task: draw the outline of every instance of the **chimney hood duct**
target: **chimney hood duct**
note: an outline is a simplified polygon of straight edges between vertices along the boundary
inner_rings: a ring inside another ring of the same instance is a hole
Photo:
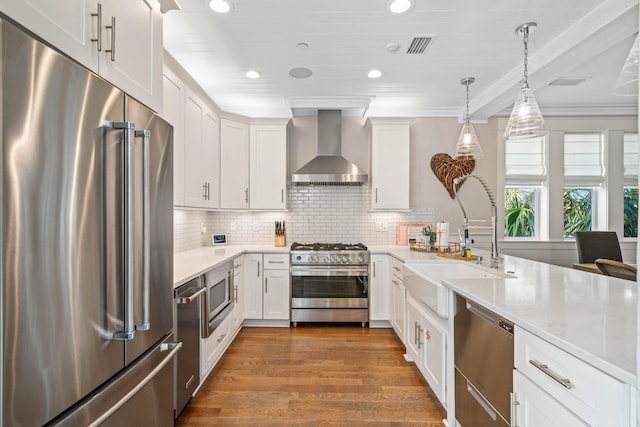
[[[368,182],[368,175],[354,164],[341,156],[341,128],[342,114],[340,110],[318,110],[317,126],[318,130],[318,155],[292,174],[291,180],[293,184],[302,185],[359,185]]]

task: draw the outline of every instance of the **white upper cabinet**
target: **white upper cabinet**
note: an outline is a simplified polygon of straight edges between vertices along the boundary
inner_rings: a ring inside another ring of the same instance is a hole
[[[214,113],[207,109],[203,101],[188,88],[185,92],[184,106],[185,110],[184,145],[185,152],[184,159],[184,184],[185,206],[205,208],[219,208],[219,154],[220,150],[219,123],[218,117]]]
[[[156,111],[160,111],[162,103],[162,74],[163,52],[162,16],[157,0],[109,0],[102,3],[102,51],[100,57],[99,71],[103,77],[144,104]]]
[[[410,131],[409,120],[402,123],[391,123],[372,121],[371,136],[371,201],[373,210],[409,210],[410,168]]]
[[[249,125],[225,119],[221,119],[220,184],[220,207],[224,209],[249,209]]]
[[[98,48],[99,20],[99,5],[98,0],[0,0],[0,10],[5,14],[25,27],[58,49],[64,52],[94,72],[98,72],[99,53]],[[104,39],[102,46],[104,50]]]
[[[163,108],[162,117],[173,126],[174,152],[174,205],[179,206],[185,206],[185,157],[184,134],[184,83],[172,73],[168,70],[165,70],[163,78]]]
[[[273,124],[251,124],[250,129],[250,208],[258,210],[282,210],[287,208],[287,136],[286,124]]]
[[[106,1],[90,0],[0,0],[0,9],[10,17],[55,47],[98,74],[155,111],[160,111],[162,104],[162,17],[159,5],[156,0],[110,0]]]
[[[203,116],[203,136],[200,165],[202,180],[206,185],[206,197],[204,201],[203,206],[207,208],[219,208],[220,198],[220,122],[218,116],[211,111],[205,109]]]

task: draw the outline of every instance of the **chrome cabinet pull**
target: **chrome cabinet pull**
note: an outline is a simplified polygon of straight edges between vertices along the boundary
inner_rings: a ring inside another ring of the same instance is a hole
[[[176,354],[182,347],[182,342],[176,343],[163,343],[160,347],[160,351],[165,352],[163,351],[171,350],[169,354],[143,379],[132,389],[116,403],[98,418],[89,425],[89,427],[96,427],[100,425],[116,412],[130,400],[156,376],[165,366],[168,363],[173,359]]]
[[[414,321],[414,345],[417,345],[418,343],[418,335],[417,331],[418,325],[416,321]]]
[[[376,275],[376,262],[373,262],[373,276],[375,279]]]
[[[145,331],[150,329],[150,260],[151,253],[150,242],[150,197],[149,190],[150,186],[149,179],[149,140],[151,134],[149,130],[139,130],[134,133],[136,138],[142,138],[143,173],[142,192],[143,203],[142,214],[142,231],[143,249],[142,253],[143,259],[143,267],[142,323],[136,324],[135,329],[141,331]]]
[[[283,264],[286,262],[283,260],[269,260],[268,262],[271,264]]]
[[[134,299],[135,276],[133,268],[135,260],[134,256],[135,252],[135,238],[134,229],[135,225],[134,204],[134,152],[133,148],[134,130],[134,123],[130,122],[113,122],[109,124],[111,128],[124,131],[124,171],[125,178],[124,213],[124,243],[125,253],[124,292],[125,296],[124,301],[124,330],[120,332],[115,332],[112,337],[113,340],[131,340],[135,338]]]
[[[573,388],[573,385],[570,380],[571,379],[563,378],[558,374],[549,369],[548,365],[544,364],[532,359],[528,362],[558,383],[564,387],[564,388],[569,389]]]
[[[375,192],[375,201],[377,204],[378,200],[378,190],[376,187]]]
[[[110,49],[105,50],[106,53],[110,53],[110,58],[113,63],[115,60],[115,56],[116,30],[116,18],[112,16],[111,21],[111,25],[109,26],[105,26],[106,29],[110,29],[111,31],[111,44]]]
[[[510,427],[518,427],[517,422],[517,408],[520,404],[517,400],[516,395],[517,394],[513,392],[511,393],[510,394],[511,406],[510,423]]]
[[[238,287],[236,286],[234,286],[234,303],[238,303],[238,298],[237,300],[238,292]]]
[[[101,3],[97,3],[97,13],[91,13],[91,17],[97,17],[97,37],[89,40],[97,43],[97,51],[102,51],[102,31],[101,33],[102,25],[102,7]]]
[[[417,343],[418,349],[420,349],[423,342],[421,342],[422,333],[422,329],[420,325],[418,325],[418,338]]]
[[[396,280],[392,280],[393,283],[397,286],[401,285],[399,284],[401,283]]]
[[[198,290],[198,291],[187,297],[180,297],[176,298],[176,302],[179,304],[188,304],[196,300],[196,299],[207,291],[206,287]]]
[[[257,261],[257,275],[259,278],[260,274],[260,261]]]
[[[245,202],[249,203],[248,202],[248,188],[245,188]]]
[[[284,190],[282,187],[281,192],[281,203],[284,203]]]
[[[268,293],[268,277],[265,277],[265,293]]]

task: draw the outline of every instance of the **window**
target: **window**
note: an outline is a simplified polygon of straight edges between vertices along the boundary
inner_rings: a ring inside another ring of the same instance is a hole
[[[535,238],[539,236],[539,221],[535,221],[538,216],[539,208],[540,191],[542,184],[546,179],[546,161],[545,138],[533,138],[525,140],[507,140],[505,146],[505,204],[504,219],[505,227],[504,234],[506,238]]]
[[[536,229],[535,225],[536,209],[537,189],[533,188],[515,187],[507,187],[505,190],[505,237],[536,237]]]
[[[594,216],[597,197],[605,177],[603,142],[602,134],[577,134],[567,133],[564,137],[564,166],[565,186],[563,195],[564,209],[564,238],[572,238],[576,231],[591,230],[595,220]]]
[[[638,134],[624,133],[624,184],[625,182],[623,201],[624,229],[623,237],[637,237],[638,219],[638,169],[639,143]]]

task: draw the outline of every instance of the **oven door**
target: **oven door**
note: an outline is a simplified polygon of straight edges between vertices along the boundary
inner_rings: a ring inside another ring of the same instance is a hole
[[[215,329],[233,309],[233,304],[231,299],[233,284],[233,271],[225,269],[223,273],[219,272],[206,273],[205,277],[206,289],[207,289],[204,307],[204,318],[202,334],[203,338],[207,338],[213,333]]]
[[[322,266],[318,267],[292,267],[292,309],[301,308],[368,308],[368,272],[366,267],[332,266]]]

